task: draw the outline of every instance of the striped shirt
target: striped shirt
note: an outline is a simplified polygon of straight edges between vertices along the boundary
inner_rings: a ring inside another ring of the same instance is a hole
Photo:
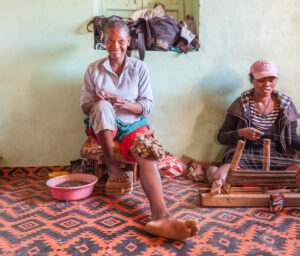
[[[250,97],[249,101],[249,105],[252,122],[253,127],[257,129],[262,131],[267,129],[272,126],[279,116],[280,106],[279,104],[276,105],[272,112],[266,115],[267,114],[261,114],[258,112],[252,99]]]

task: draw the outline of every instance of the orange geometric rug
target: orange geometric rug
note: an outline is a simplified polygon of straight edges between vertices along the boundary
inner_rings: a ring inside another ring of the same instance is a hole
[[[200,223],[200,232],[197,236],[183,242],[170,240],[153,236],[145,232],[144,225],[150,220],[148,203],[139,182],[135,182],[132,194],[113,198],[106,197],[97,192],[97,185],[91,197],[82,200],[70,202],[62,202],[54,200],[48,188],[45,184],[49,172],[69,170],[69,167],[62,166],[58,167],[10,168],[0,168],[0,255],[109,255],[192,255],[237,255],[300,255],[300,209],[294,208],[286,208],[280,213],[272,213],[266,208],[203,208],[199,206],[197,183],[181,178],[163,180],[163,186],[167,205],[172,216],[182,219],[193,217],[198,219]]]

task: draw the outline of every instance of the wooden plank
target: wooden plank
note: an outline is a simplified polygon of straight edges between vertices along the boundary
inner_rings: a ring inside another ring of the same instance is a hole
[[[260,187],[232,187],[231,189],[231,193],[242,192],[260,192],[260,193],[262,192],[262,188]]]
[[[296,170],[282,171],[268,171],[252,170],[244,169],[242,170],[237,170],[232,174],[235,175],[244,175],[253,174],[255,176],[261,175],[272,176],[281,176],[296,175]]]
[[[230,184],[233,185],[249,185],[268,186],[285,186],[294,188],[298,186],[297,185],[295,179],[285,180],[284,181],[280,180],[265,179],[258,180],[260,179],[254,178],[250,179],[249,177],[243,177],[243,180],[240,176],[238,179],[239,180],[231,179],[230,180]]]
[[[262,193],[263,191],[262,187],[232,187],[231,189],[231,193]],[[292,192],[296,192],[296,189],[287,189],[281,188],[283,189],[275,189],[269,190],[269,193],[283,193]]]
[[[227,177],[226,179],[226,183],[228,183],[232,185],[248,185],[269,186],[284,186],[297,187],[296,180],[296,172],[294,171],[257,171],[241,170],[237,170],[239,171],[229,172]]]
[[[269,200],[270,193],[265,194],[251,193],[242,193],[222,194],[213,196],[209,193],[200,193],[200,205],[208,207],[269,207],[270,203],[270,198]],[[284,193],[284,207],[300,207],[300,193],[290,192],[292,193]]]
[[[199,187],[198,189],[199,193],[206,193],[211,191],[211,188],[205,187]]]
[[[210,192],[211,188],[211,185],[210,185],[206,183],[200,183],[198,189],[199,193],[201,193]]]

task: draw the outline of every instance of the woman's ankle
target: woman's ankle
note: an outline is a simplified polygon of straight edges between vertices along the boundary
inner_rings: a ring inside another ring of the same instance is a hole
[[[168,211],[164,211],[164,212],[157,213],[153,213],[151,217],[152,221],[164,219],[171,219],[171,217]]]

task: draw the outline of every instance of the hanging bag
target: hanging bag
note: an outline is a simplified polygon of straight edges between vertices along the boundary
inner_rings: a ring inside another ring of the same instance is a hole
[[[185,28],[176,20],[173,17],[165,15],[166,16],[155,16],[148,21],[144,18],[139,18],[135,21],[127,23],[131,40],[130,44],[127,50],[127,55],[131,57],[132,50],[138,50],[139,54],[140,60],[144,60],[146,50],[165,51],[169,51],[172,46],[180,48],[185,54],[191,50],[197,50],[200,46],[198,38]],[[104,38],[105,26],[110,22],[114,20],[122,20],[122,18],[118,16],[113,16],[107,17],[103,16],[95,16],[87,25],[87,30],[94,33],[95,49],[105,49]],[[93,30],[89,29],[93,24]]]
[[[172,16],[168,16],[160,17],[157,16],[149,20],[149,24],[151,33],[152,46],[151,49],[154,50],[161,51],[161,50],[165,51],[169,51],[172,46],[179,40],[181,26],[178,21],[171,17]]]
[[[131,57],[131,52],[136,49],[140,52],[139,53],[140,60],[144,60],[145,55],[145,51],[151,49],[151,39],[150,28],[148,23],[146,19],[142,18],[139,18],[139,19],[133,22],[128,23],[129,32],[131,37],[131,41],[127,51],[127,55]]]

